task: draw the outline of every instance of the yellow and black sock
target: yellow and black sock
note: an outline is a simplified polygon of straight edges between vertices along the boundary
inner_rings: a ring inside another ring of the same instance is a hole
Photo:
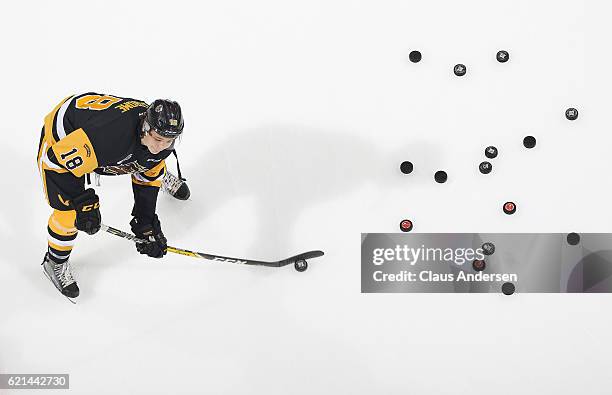
[[[54,210],[54,211],[49,218],[48,225],[48,250],[50,258],[57,263],[63,263],[67,261],[73,248],[78,233],[75,225],[76,213],[74,210],[68,211],[64,211]]]

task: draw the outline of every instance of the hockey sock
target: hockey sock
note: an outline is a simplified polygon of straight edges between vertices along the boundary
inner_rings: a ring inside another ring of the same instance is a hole
[[[67,261],[73,248],[78,233],[75,225],[76,213],[74,210],[68,211],[64,211],[54,210],[54,211],[49,218],[47,232],[48,230],[48,250],[50,258],[57,263],[63,263]]]

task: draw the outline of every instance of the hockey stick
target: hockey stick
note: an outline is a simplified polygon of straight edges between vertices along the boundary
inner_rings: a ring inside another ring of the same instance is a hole
[[[324,252],[318,250],[305,252],[279,261],[262,261],[239,258],[235,258],[199,252],[168,246],[167,252],[214,261],[250,265],[273,267],[281,267],[294,264],[296,270],[302,272],[307,269],[307,264],[306,259],[316,258],[324,255]],[[144,240],[138,238],[132,234],[120,230],[101,223],[101,230],[106,232],[141,244]]]

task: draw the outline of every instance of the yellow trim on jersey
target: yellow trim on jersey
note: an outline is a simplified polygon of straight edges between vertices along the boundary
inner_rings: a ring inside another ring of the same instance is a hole
[[[46,163],[42,162],[42,169],[52,171],[61,174],[66,173],[70,172],[69,171],[63,168],[58,169],[49,167]]]
[[[43,192],[48,204],[50,205],[50,202],[48,196],[47,186],[46,179],[46,175],[42,166],[45,166],[41,164],[41,165],[39,168],[40,175],[43,183]]]
[[[150,177],[159,177],[162,173],[162,169],[165,174],[166,165],[165,164],[165,160],[163,160],[160,162],[154,167],[150,169],[143,173],[145,176]]]
[[[87,173],[91,172],[98,167],[98,161],[92,144],[84,130],[79,128],[51,146],[56,158],[59,163],[77,177],[80,177]]]
[[[68,96],[61,101],[49,114],[45,117],[44,122],[45,140],[53,142],[50,145],[56,143],[52,133],[53,127],[53,122],[55,115],[59,110],[62,105],[69,99],[74,96]]]
[[[39,160],[40,167],[41,171],[46,170],[52,171],[58,173],[68,173],[68,170],[62,167],[57,166],[48,158],[47,151],[52,147],[45,141],[41,150]],[[50,164],[55,167],[48,166]],[[44,149],[46,151],[41,151]]]
[[[43,158],[39,158],[39,172],[42,180],[43,186],[43,191],[45,198],[50,205],[48,195],[46,175],[46,170],[53,171],[59,173],[67,173],[68,171],[62,168],[63,169],[57,169],[51,168],[44,162]],[[45,146],[45,144],[42,145]]]
[[[142,173],[144,175],[148,177],[153,177],[157,178],[153,181],[146,180],[142,177],[138,178],[133,173],[131,179],[134,184],[148,186],[161,187],[163,176],[165,174],[166,168],[165,160],[162,161],[152,168]]]

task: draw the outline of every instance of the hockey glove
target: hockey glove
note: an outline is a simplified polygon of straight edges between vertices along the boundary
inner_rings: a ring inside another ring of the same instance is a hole
[[[73,198],[71,203],[72,207],[76,212],[76,216],[75,225],[78,230],[83,231],[91,235],[92,235],[99,231],[101,223],[101,216],[99,208],[99,199],[94,190],[90,188],[79,195]]]
[[[167,241],[161,229],[161,225],[156,214],[152,223],[148,223],[144,224],[139,222],[138,218],[134,217],[130,223],[132,231],[138,238],[145,240],[146,242],[136,243],[136,248],[138,252],[155,258],[162,258],[167,252]]]

